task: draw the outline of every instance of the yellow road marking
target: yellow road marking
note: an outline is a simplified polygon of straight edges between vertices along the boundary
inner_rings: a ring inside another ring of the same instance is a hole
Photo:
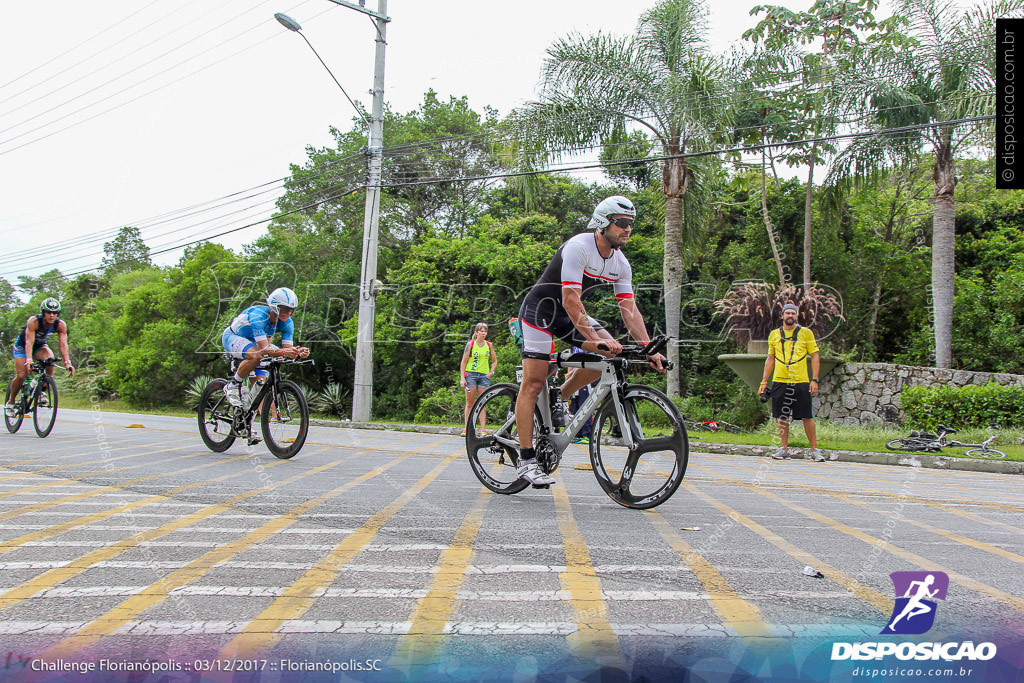
[[[10,448],[11,453],[6,453],[0,454],[0,457],[5,457],[24,450],[25,442],[9,441],[0,442],[0,448]],[[78,443],[84,441],[95,439],[95,435],[91,434],[73,439],[69,439],[51,434],[50,440],[58,442],[62,445],[67,444]],[[113,442],[108,440],[108,443],[121,443],[121,441]]]
[[[400,638],[391,663],[408,674],[414,670],[425,674],[424,669],[434,663],[443,641],[443,631],[455,607],[457,594],[464,580],[466,568],[470,565],[474,553],[473,546],[481,526],[488,502],[493,498],[493,494],[483,487],[474,505],[463,521],[452,542],[442,553],[435,567],[435,574],[426,596],[418,601],[410,617],[411,626],[408,633]]]
[[[964,536],[913,519],[905,518],[902,521],[922,529],[976,549],[993,554],[1018,563],[1024,563],[1024,557],[995,546]],[[846,494],[795,482],[790,483],[799,489],[830,496],[851,504],[864,508],[876,514],[885,515],[886,513],[863,501],[858,500]],[[832,482],[832,479],[823,476],[805,472],[805,476]],[[896,499],[903,498],[929,504],[923,501],[906,496],[894,495]],[[743,466],[740,467],[756,474],[756,470]],[[774,475],[768,475],[773,478],[779,478]]]
[[[0,611],[23,600],[66,581],[88,570],[97,563],[109,560],[145,542],[149,542],[231,508],[235,504],[271,489],[290,484],[312,474],[317,473],[337,463],[296,475],[280,482],[241,493],[220,503],[202,508],[179,519],[156,528],[144,531],[75,559],[69,566],[52,569],[0,595]],[[255,470],[249,469],[181,487],[159,497],[163,499],[186,488],[192,488],[250,474]],[[267,467],[284,464],[283,460],[268,463]]]
[[[47,467],[37,470],[26,472],[21,472],[15,475],[0,477],[0,482],[8,481],[16,479],[34,476],[72,467],[93,465],[140,457],[154,453],[164,452],[172,450],[180,450],[189,446],[179,446],[179,447],[141,453],[132,453],[115,457],[106,457],[93,460],[77,462],[71,462],[66,464]],[[147,448],[157,444],[157,442],[146,444],[142,444],[138,448]],[[127,446],[116,450],[121,450],[132,446]],[[108,449],[109,452],[116,449]]]
[[[857,488],[857,494],[867,498],[882,498],[891,500],[900,499],[932,506],[937,506],[961,504],[991,509],[1015,512],[1024,512],[1024,508],[1006,504],[961,497],[962,498],[947,499],[942,502],[873,489]],[[777,478],[781,483],[771,488],[793,489],[805,486],[785,479]],[[734,458],[747,456],[734,456],[719,454],[706,454],[715,459],[728,460]],[[836,479],[812,474],[808,472],[800,472],[806,476],[823,479],[836,484]],[[1006,526],[1015,530],[1019,529],[975,515],[978,519],[992,524]],[[863,479],[885,483],[892,483],[887,479],[879,479],[863,475]],[[972,513],[959,511],[951,508],[942,508],[957,514],[973,515]],[[920,481],[920,485],[927,486],[940,485],[933,482]],[[750,471],[756,470],[732,462],[736,467]],[[856,487],[856,485],[845,482],[838,482],[848,486]]]
[[[725,625],[733,629],[738,635],[746,637],[768,637],[774,635],[769,629],[760,610],[754,604],[744,600],[717,569],[705,558],[694,550],[667,522],[662,515],[653,510],[644,510],[645,515],[662,537],[691,569],[709,594],[710,604]]]
[[[66,460],[95,451],[95,447],[88,450],[59,456],[49,456],[13,462],[4,462],[0,463],[0,468],[7,469],[19,466],[43,461],[50,462]],[[109,452],[124,450],[126,448],[130,448],[133,444],[129,443],[128,445],[116,448],[108,448]],[[115,443],[123,443],[128,440],[122,441],[108,441],[104,442],[108,444]],[[25,472],[18,475],[25,476]],[[154,444],[145,444],[146,447]],[[19,448],[19,453],[23,450]],[[30,475],[34,473],[26,473]]]
[[[765,540],[788,554],[800,563],[812,566],[824,572],[826,577],[837,583],[882,613],[889,614],[893,604],[893,600],[865,585],[826,562],[802,550],[782,537],[734,509],[712,498],[685,480],[682,485],[693,493],[760,536]]]
[[[858,539],[869,545],[876,546],[927,571],[941,571],[947,574],[951,580],[963,586],[1009,605],[1017,611],[1024,613],[1024,600],[1015,596],[973,579],[936,563],[931,560],[878,539],[858,529],[815,512],[752,484],[714,473],[700,466],[693,466],[725,481],[743,486],[842,533]]]
[[[567,638],[569,646],[576,656],[589,661],[606,657],[615,668],[624,669],[624,664],[618,646],[618,640],[609,621],[609,610],[603,599],[601,583],[591,560],[586,542],[575,520],[561,474],[556,472],[558,481],[552,490],[559,530],[562,536],[566,562],[566,572],[559,575],[562,587],[569,595],[576,618],[577,632]]]
[[[0,554],[15,550],[25,543],[47,539],[77,527],[90,524],[150,503],[162,501],[175,494],[204,485],[208,482],[198,482],[173,488],[162,494],[152,496],[110,509],[90,514],[34,532],[0,542]],[[64,502],[73,502],[96,493],[90,493],[71,496],[47,503],[42,503],[26,507],[40,510],[58,506]],[[251,457],[247,454],[228,459],[178,471],[182,473],[193,471],[218,464],[232,462]],[[148,477],[141,479],[131,480],[119,486],[110,486],[100,490],[100,492],[115,490],[152,477]],[[19,514],[30,510],[23,508]]]
[[[63,486],[75,482],[79,482],[89,477],[104,474],[114,473],[146,466],[150,464],[159,464],[171,459],[164,459],[154,463],[146,462],[136,465],[98,470],[71,477],[63,478],[43,484],[25,487],[3,493],[0,493],[0,498],[55,487]],[[140,455],[150,455],[189,448],[191,446],[180,446],[182,447],[171,448],[147,452],[149,453],[123,457],[140,457]],[[175,462],[184,459],[196,457],[205,454],[197,453],[174,458]],[[48,468],[27,474],[37,474],[60,468]],[[68,465],[62,467],[70,467],[75,465]]]
[[[209,551],[180,569],[167,575],[148,587],[141,593],[127,599],[103,615],[82,627],[78,632],[58,643],[40,656],[44,658],[54,659],[68,656],[83,649],[104,636],[109,635],[144,611],[167,600],[170,592],[203,576],[220,564],[236,556],[253,545],[263,541],[295,523],[300,516],[333,497],[367,480],[371,479],[418,452],[413,451],[352,480],[343,485],[294,507],[282,515],[270,521],[240,538]],[[340,463],[336,462],[317,469],[323,471]],[[437,441],[417,450],[423,450],[441,441]]]
[[[281,639],[281,634],[274,632],[286,621],[298,619],[312,607],[315,601],[313,594],[333,582],[339,570],[359,553],[388,521],[417,496],[458,457],[464,453],[464,447],[448,456],[397,498],[371,517],[289,587],[253,620],[231,641],[223,648],[219,656],[233,658],[250,658],[262,651],[268,650]],[[421,450],[450,439],[446,438],[426,446]],[[402,460],[413,455],[415,450],[399,459]]]

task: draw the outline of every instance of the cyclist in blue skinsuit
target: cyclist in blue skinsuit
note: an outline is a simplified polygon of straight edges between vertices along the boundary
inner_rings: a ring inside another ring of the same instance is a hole
[[[241,360],[233,379],[223,388],[228,401],[233,406],[242,406],[247,393],[243,391],[243,382],[254,371],[264,357],[304,358],[309,355],[309,348],[293,346],[294,325],[291,316],[299,304],[296,294],[289,288],[282,287],[274,290],[268,297],[266,306],[253,306],[242,311],[222,333],[222,346],[231,357]],[[271,344],[269,340],[277,333],[281,333],[281,349]]]
[[[50,336],[57,334],[65,367],[73,376],[74,370],[70,362],[67,335],[68,329],[66,323],[60,319],[61,305],[57,299],[51,297],[44,300],[40,306],[40,314],[30,317],[21,331],[13,347],[13,355],[16,373],[16,377],[12,380],[10,394],[4,409],[13,417],[18,393],[27,379],[33,359],[43,360],[54,356],[47,343]],[[54,367],[47,368],[47,373],[52,376]]]

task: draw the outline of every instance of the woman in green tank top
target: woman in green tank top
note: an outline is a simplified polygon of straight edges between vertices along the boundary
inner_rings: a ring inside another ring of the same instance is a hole
[[[468,421],[469,412],[476,399],[490,384],[490,379],[493,375],[497,364],[497,359],[492,344],[486,340],[488,326],[482,322],[476,325],[473,337],[467,344],[460,365],[460,385],[465,389],[466,399],[464,414],[464,427],[462,431],[462,436],[466,434],[465,426]],[[481,410],[480,425],[482,433],[486,435],[486,412]]]

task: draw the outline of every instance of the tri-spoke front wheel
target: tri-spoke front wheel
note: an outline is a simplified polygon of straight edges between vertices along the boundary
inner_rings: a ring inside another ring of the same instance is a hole
[[[261,414],[261,428],[267,447],[279,459],[289,459],[298,453],[302,447],[308,434],[309,422],[309,411],[306,399],[298,386],[293,382],[281,379],[277,383],[276,390],[272,387],[263,400]]]
[[[198,410],[198,423],[200,434],[204,442],[211,451],[218,452],[223,452],[232,445],[236,438],[232,433],[233,407],[228,403],[224,390],[227,380],[223,379],[215,379],[208,384],[201,394]]]
[[[35,395],[35,402],[33,412],[33,420],[35,431],[40,438],[45,438],[52,430],[54,425],[58,407],[58,393],[55,380],[48,375],[44,375],[40,378]]]
[[[670,498],[682,482],[688,463],[688,439],[682,416],[668,397],[653,387],[642,385],[629,385],[623,403],[624,418],[634,439],[632,444],[624,443],[624,436],[612,397],[604,401],[595,418],[590,443],[590,457],[594,472],[603,490],[616,502],[628,508],[647,509],[661,504]]]

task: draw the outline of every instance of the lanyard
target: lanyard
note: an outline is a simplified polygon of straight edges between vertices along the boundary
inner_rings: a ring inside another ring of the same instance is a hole
[[[793,359],[797,342],[797,337],[801,328],[798,324],[794,329],[791,341],[792,344],[789,358],[789,362],[785,362],[785,350],[784,346],[786,339],[784,328],[780,326],[780,344],[782,348],[783,358],[779,359],[784,365],[791,366],[793,363]],[[804,360],[802,356],[800,360]]]

